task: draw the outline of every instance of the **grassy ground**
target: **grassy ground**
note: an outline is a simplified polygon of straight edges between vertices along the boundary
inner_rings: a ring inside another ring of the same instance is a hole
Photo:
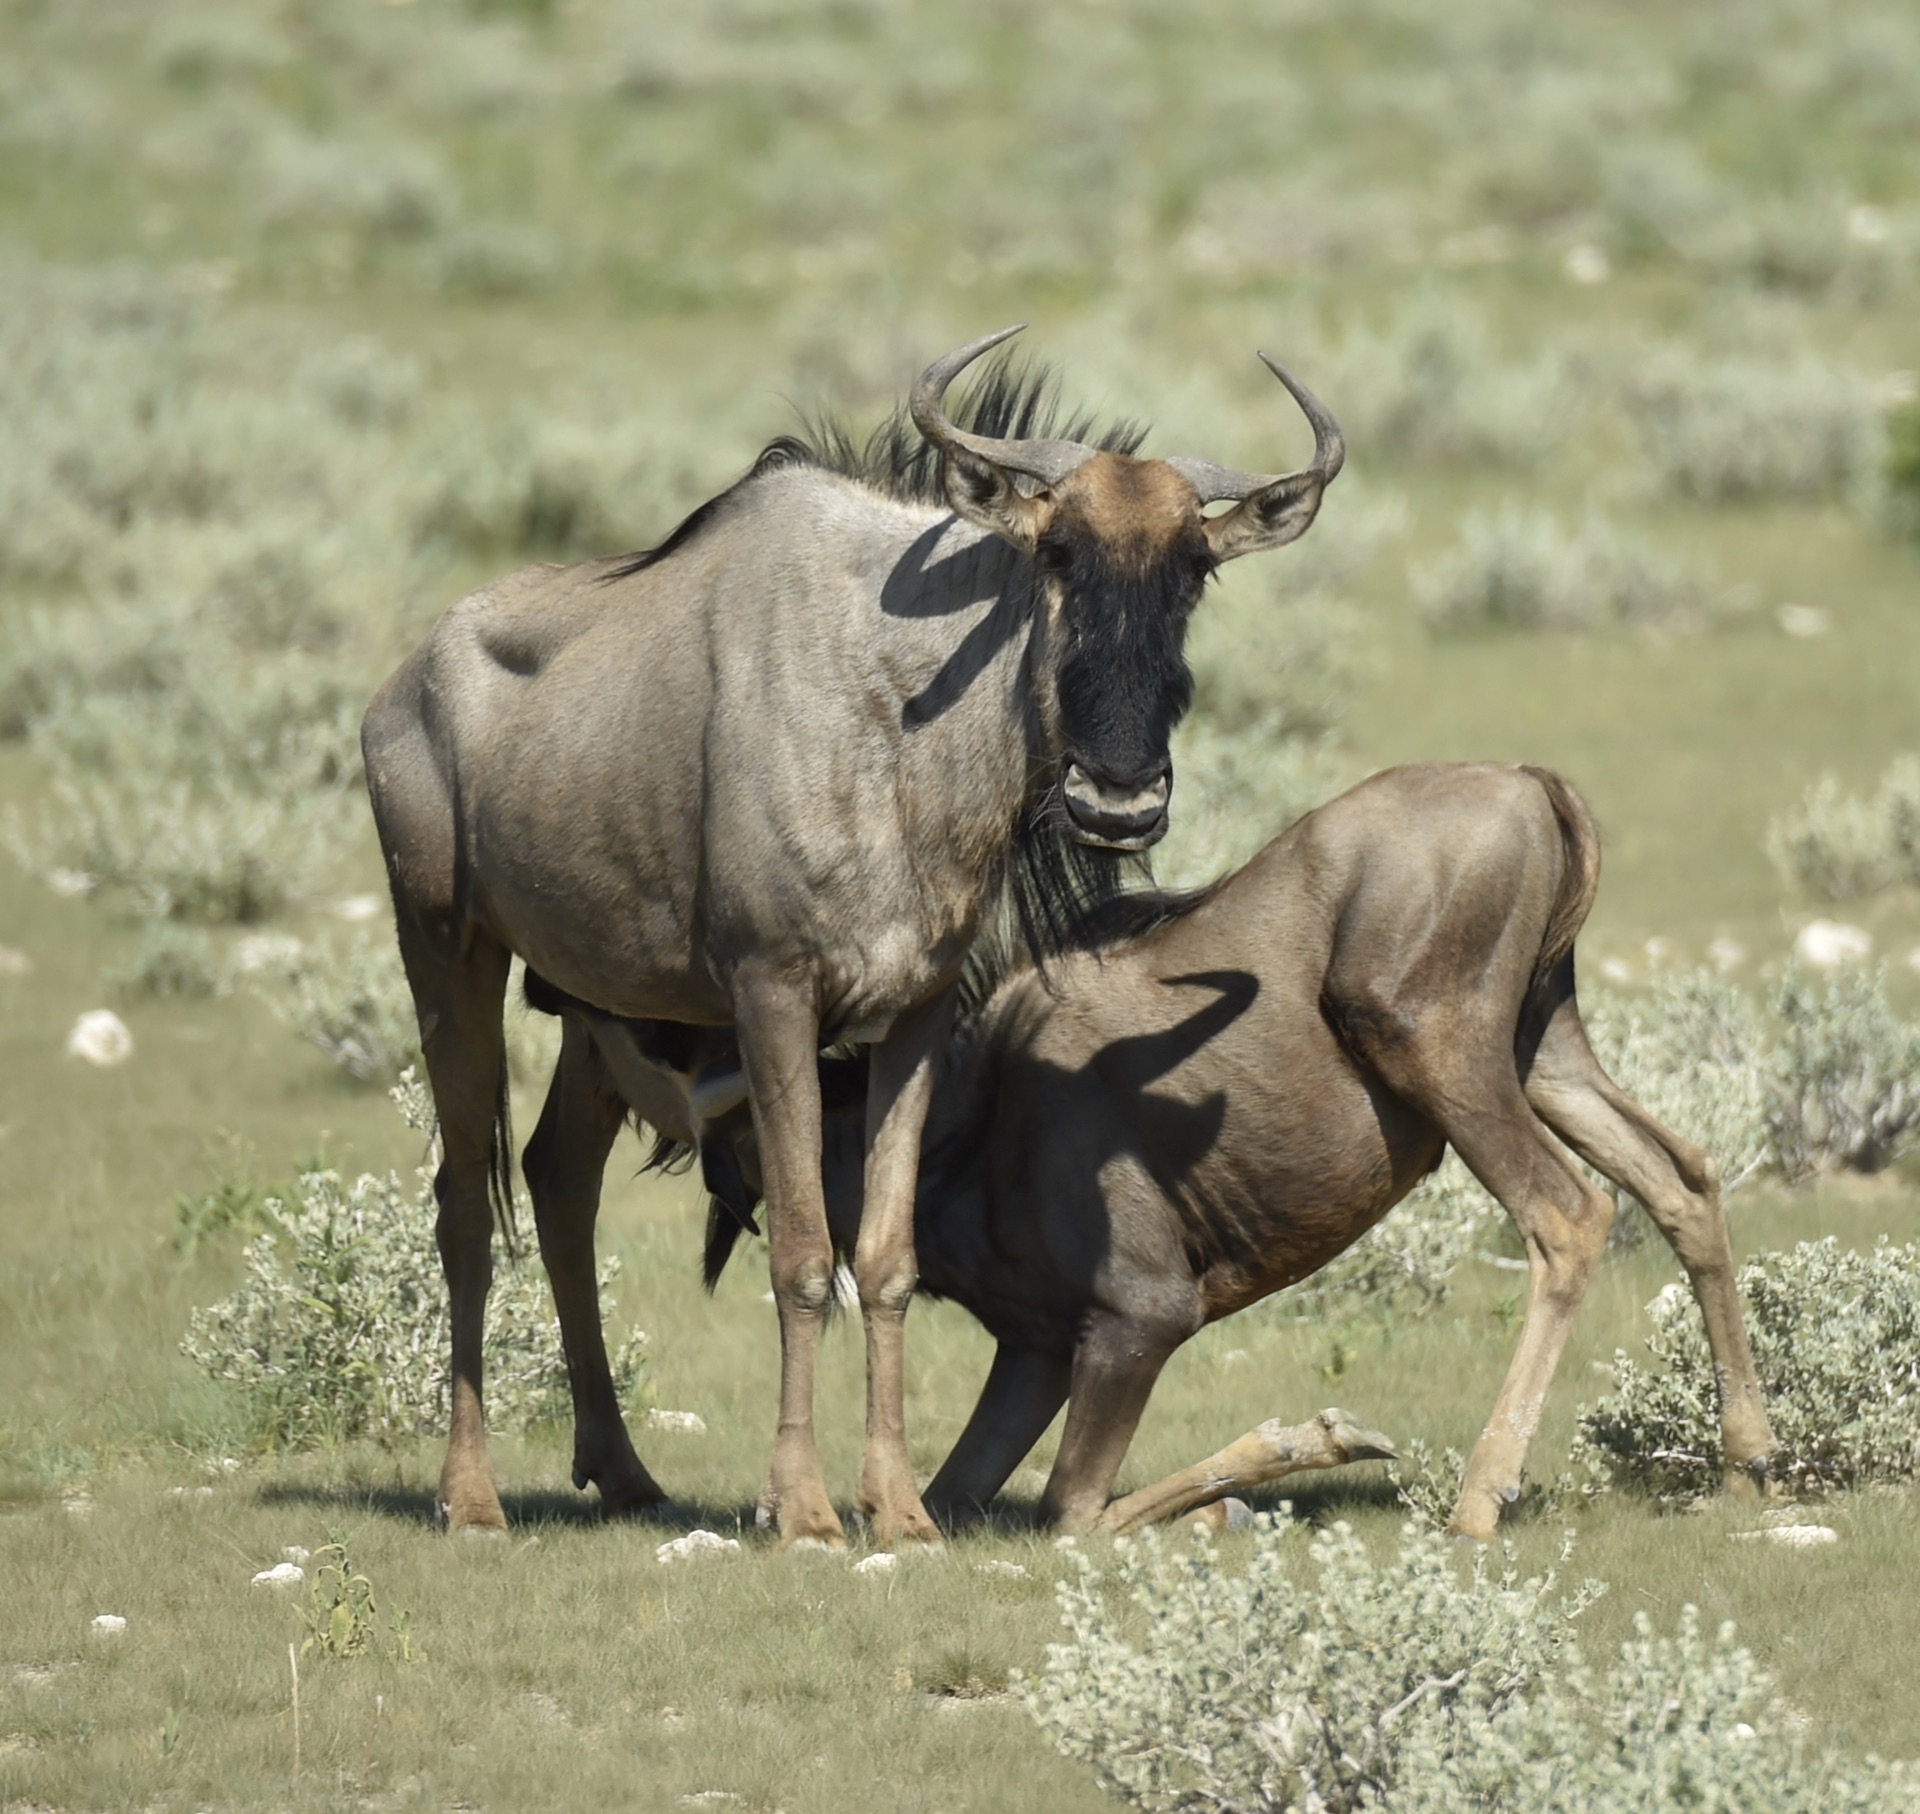
[[[245,764],[276,811],[314,783],[227,749],[181,702],[198,688],[328,736],[329,689],[357,702],[445,601],[507,564],[650,540],[819,399],[869,420],[927,353],[1014,318],[1087,403],[1155,417],[1154,445],[1262,467],[1290,461],[1300,433],[1250,350],[1287,356],[1348,421],[1352,462],[1299,550],[1233,571],[1195,628],[1202,717],[1242,765],[1224,805],[1185,781],[1189,821],[1227,820],[1175,861],[1249,847],[1283,807],[1282,756],[1330,722],[1329,773],[1424,757],[1504,756],[1562,767],[1592,800],[1607,838],[1606,880],[1583,950],[1648,976],[1650,937],[1690,960],[1730,936],[1769,974],[1822,903],[1783,884],[1762,850],[1766,823],[1827,770],[1859,789],[1915,742],[1917,550],[1886,527],[1870,461],[1721,502],[1676,481],[1634,412],[1648,372],[1742,366],[1756,415],[1718,445],[1727,463],[1769,437],[1878,435],[1878,403],[1807,426],[1752,371],[1821,361],[1829,396],[1891,396],[1918,362],[1920,32],[1895,5],[1560,9],[1224,0],[1172,16],[1145,5],[945,9],[899,0],[809,8],[752,0],[700,15],[623,0],[0,6],[0,804],[34,827],[61,773],[137,796],[145,775]],[[748,1526],[770,1434],[776,1342],[762,1277],[744,1260],[710,1301],[694,1288],[698,1207],[682,1183],[612,1178],[606,1218],[622,1319],[649,1330],[652,1402],[702,1414],[709,1434],[642,1439],[680,1508],[659,1526],[602,1528],[571,1490],[560,1436],[497,1445],[516,1533],[503,1544],[440,1543],[425,1528],[436,1446],[269,1457],[239,1447],[235,1409],[177,1357],[187,1316],[238,1278],[236,1240],[176,1251],[173,1197],[222,1177],[270,1186],[319,1152],[344,1169],[411,1166],[418,1152],[383,1100],[293,1037],[255,994],[119,1002],[136,1055],[110,1071],[60,1057],[66,1032],[140,940],[130,889],[81,903],[48,890],[35,863],[0,862],[0,942],[31,966],[0,981],[0,1807],[522,1806],[555,1791],[646,1807],[717,1790],[759,1809],[1101,1805],[997,1690],[1045,1654],[1058,1554],[1022,1528],[1047,1451],[1016,1479],[1005,1523],[883,1577],[765,1550],[662,1569],[653,1545],[687,1525]],[[1734,1618],[1823,1742],[1920,1756],[1914,1501],[1868,1494],[1822,1509],[1842,1542],[1805,1554],[1732,1541],[1744,1514],[1679,1517],[1619,1494],[1577,1513],[1574,1571],[1614,1584],[1590,1616],[1595,1655],[1643,1608]],[[1269,1417],[1340,1403],[1397,1437],[1464,1445],[1491,1401],[1515,1336],[1512,1275],[1478,1268],[1427,1321],[1305,1328],[1264,1310],[1204,1335],[1169,1368],[1122,1479],[1143,1482]],[[1477,515],[1504,507],[1605,521],[1687,569],[1709,627],[1437,634],[1409,601]],[[295,1606],[249,1576],[336,1528],[415,1632],[419,1662],[303,1662],[298,1776],[287,1657]],[[1737,1247],[1920,1235],[1920,1179],[1899,1170],[1869,1188],[1751,1189],[1734,1202]],[[1568,1354],[1535,1459],[1550,1477],[1606,1354],[1637,1341],[1670,1262],[1645,1248],[1610,1259]],[[910,1430],[927,1470],[962,1423],[988,1350],[957,1311],[922,1305],[912,1318]],[[379,886],[370,834],[357,811],[315,848],[272,929],[339,939],[328,903]],[[829,1480],[851,1485],[861,1416],[858,1340],[847,1326],[829,1340],[820,1401]],[[1920,897],[1908,887],[1849,903],[1913,1003]],[[1400,1512],[1369,1468],[1296,1497],[1387,1542]],[[62,625],[82,629],[68,690],[22,716],[13,689]],[[159,623],[192,657],[148,686],[109,643]],[[235,616],[231,576],[262,551],[298,581]],[[86,708],[148,728],[103,768]],[[1778,613],[1796,603],[1826,612],[1825,634],[1790,637]],[[1554,1553],[1553,1519],[1514,1530],[1528,1564]],[[1324,697],[1300,679],[1308,645],[1332,651]]]

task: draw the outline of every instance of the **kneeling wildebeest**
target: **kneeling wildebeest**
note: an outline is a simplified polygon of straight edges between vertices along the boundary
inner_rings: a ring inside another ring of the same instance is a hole
[[[955,376],[1005,333],[959,348],[921,374],[910,405],[861,450],[835,432],[774,443],[746,476],[644,555],[517,572],[453,606],[373,700],[363,726],[365,766],[444,1146],[436,1232],[451,1297],[452,1417],[438,1500],[451,1528],[504,1524],[486,1453],[480,1364],[493,1208],[511,1228],[502,1005],[512,956],[603,1011],[736,1029],[768,1200],[772,1279],[781,1323],[783,1385],[766,1501],[783,1540],[843,1541],[813,1443],[813,1362],[834,1268],[822,1190],[818,1049],[825,1042],[871,1043],[862,1224],[854,1257],[868,1339],[867,1436],[856,1501],[886,1539],[939,1540],[915,1489],[902,1421],[901,1324],[915,1284],[911,1221],[919,1140],[962,966],[996,900],[1073,906],[1108,887],[1116,853],[1145,849],[1165,830],[1172,783],[1168,736],[1190,699],[1185,629],[1207,579],[1223,561],[1288,542],[1308,528],[1345,452],[1334,420],[1276,365],[1316,433],[1312,465],[1287,475],[1240,474],[1204,461],[1135,459],[1131,430],[1086,440],[1046,434],[1044,385],[997,374],[955,425],[942,401]],[[599,1344],[590,1230],[553,1206],[600,1175],[616,1127],[566,1096],[528,1177],[561,1322],[576,1360]],[[574,1472],[618,1508],[660,1498],[615,1415],[583,1421]]]
[[[923,1150],[916,1220],[920,1288],[959,1300],[997,1337],[998,1350],[975,1412],[925,1496],[936,1515],[964,1516],[990,1501],[1066,1400],[1068,1415],[1041,1516],[1068,1529],[1124,1528],[1181,1512],[1307,1466],[1329,1466],[1385,1447],[1332,1412],[1294,1431],[1266,1425],[1196,1467],[1109,1504],[1113,1481],[1154,1382],[1171,1353],[1200,1328],[1309,1275],[1357,1240],[1453,1148],[1511,1215],[1525,1243],[1532,1286],[1517,1354],[1469,1464],[1449,1528],[1485,1540],[1518,1492],[1524,1457],[1570,1325],[1607,1239],[1614,1203],[1570,1161],[1569,1148],[1645,1203],[1691,1279],[1717,1366],[1727,1485],[1760,1487],[1772,1441],[1742,1319],[1713,1161],[1625,1097],[1592,1055],[1575,1002],[1573,945],[1598,883],[1599,844],[1587,809],[1563,779],[1540,769],[1489,765],[1417,765],[1379,775],[1302,819],[1234,875],[1195,896],[1135,895],[1112,902],[1078,948],[1010,967],[961,1018],[947,1051]],[[710,1154],[726,1129],[722,1034],[674,1057],[676,1029],[632,1028],[551,998],[569,1016],[554,1090],[628,1095],[637,1111]],[[857,1110],[849,1106],[828,1127],[828,1197],[838,1244],[856,1250],[860,1217]],[[710,1281],[740,1232],[739,1190],[710,1158],[719,1196],[708,1231]],[[857,1075],[829,1093],[857,1097]]]

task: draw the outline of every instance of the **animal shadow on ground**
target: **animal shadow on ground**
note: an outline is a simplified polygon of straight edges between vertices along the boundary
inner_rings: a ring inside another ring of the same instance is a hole
[[[534,1488],[501,1491],[501,1503],[512,1532],[529,1533],[545,1528],[577,1528],[629,1522],[660,1531],[663,1537],[697,1528],[748,1534],[755,1530],[755,1506],[752,1501],[721,1504],[683,1498],[649,1508],[643,1516],[609,1520],[600,1501],[565,1488]],[[436,1521],[433,1488],[395,1483],[350,1482],[336,1485],[286,1484],[263,1486],[256,1498],[262,1506],[308,1508],[331,1512],[354,1511],[398,1523],[431,1527]]]

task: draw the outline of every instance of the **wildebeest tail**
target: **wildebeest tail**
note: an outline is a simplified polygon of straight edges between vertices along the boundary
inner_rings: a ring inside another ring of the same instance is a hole
[[[751,1221],[745,1221],[718,1196],[709,1195],[702,1268],[704,1288],[710,1293],[714,1290],[742,1235],[759,1232]]]
[[[1592,908],[1599,882],[1601,847],[1597,827],[1583,799],[1563,777],[1545,768],[1525,766],[1524,771],[1544,790],[1559,826],[1564,854],[1562,878],[1542,937],[1540,952],[1536,960],[1530,994],[1538,998],[1556,968],[1568,956]]]

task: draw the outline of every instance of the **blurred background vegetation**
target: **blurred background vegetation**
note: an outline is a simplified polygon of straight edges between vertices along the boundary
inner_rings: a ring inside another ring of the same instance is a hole
[[[17,1209],[0,1232],[0,1491],[32,1508],[133,1458],[162,1470],[240,1438],[233,1409],[175,1355],[191,1309],[234,1287],[264,1193],[307,1163],[405,1168],[419,1157],[377,1090],[410,1048],[354,737],[365,696],[447,602],[505,566],[647,545],[807,409],[874,422],[929,355],[1015,319],[1073,404],[1153,422],[1148,448],[1271,469],[1298,463],[1304,430],[1252,351],[1288,360],[1343,419],[1353,451],[1317,526],[1295,549],[1228,569],[1193,634],[1198,686],[1162,875],[1191,880],[1238,860],[1327,791],[1393,760],[1490,756],[1561,767],[1595,805],[1608,853],[1582,974],[1616,991],[1614,1044],[1671,1082],[1717,1065],[1729,1120],[1815,1174],[1860,1066],[1829,1062],[1818,1112],[1774,1102],[1770,1054],[1735,1067],[1718,987],[1805,1004],[1784,966],[1809,922],[1843,914],[1864,969],[1844,1005],[1879,1058],[1911,1050],[1920,930],[1920,385],[1920,13],[1893,1],[1192,0],[936,6],[925,0],[208,0],[0,0],[0,811],[13,861],[0,860],[0,1156]],[[692,1194],[615,1179],[607,1214],[623,1314],[655,1329],[650,1390],[699,1403],[716,1430],[703,1492],[744,1494],[763,1458],[773,1334],[746,1283],[692,1305]],[[1472,1287],[1472,1360],[1387,1362],[1390,1337],[1222,1332],[1231,1350],[1298,1366],[1297,1391],[1418,1404],[1436,1441],[1468,1437],[1503,1363],[1510,1303]],[[1278,1396],[1210,1351],[1161,1389],[1141,1465],[1187,1462]],[[1772,1233],[1911,1231],[1916,1198],[1888,1138],[1871,1197],[1761,1192],[1751,1216]],[[976,1338],[933,1306],[918,1312],[917,1440],[934,1460],[963,1415]],[[111,999],[133,1032],[133,1056],[107,1070],[59,1056],[74,1017]],[[1854,1120],[1910,1132],[1915,1108],[1883,1077]],[[518,1086],[537,1088],[548,1035],[515,1027]],[[559,1479],[565,1456],[535,1447],[527,1474]],[[1615,1312],[1661,1264],[1636,1256]],[[390,1466],[430,1479],[430,1445]],[[843,1809],[858,1770],[822,1776]]]

